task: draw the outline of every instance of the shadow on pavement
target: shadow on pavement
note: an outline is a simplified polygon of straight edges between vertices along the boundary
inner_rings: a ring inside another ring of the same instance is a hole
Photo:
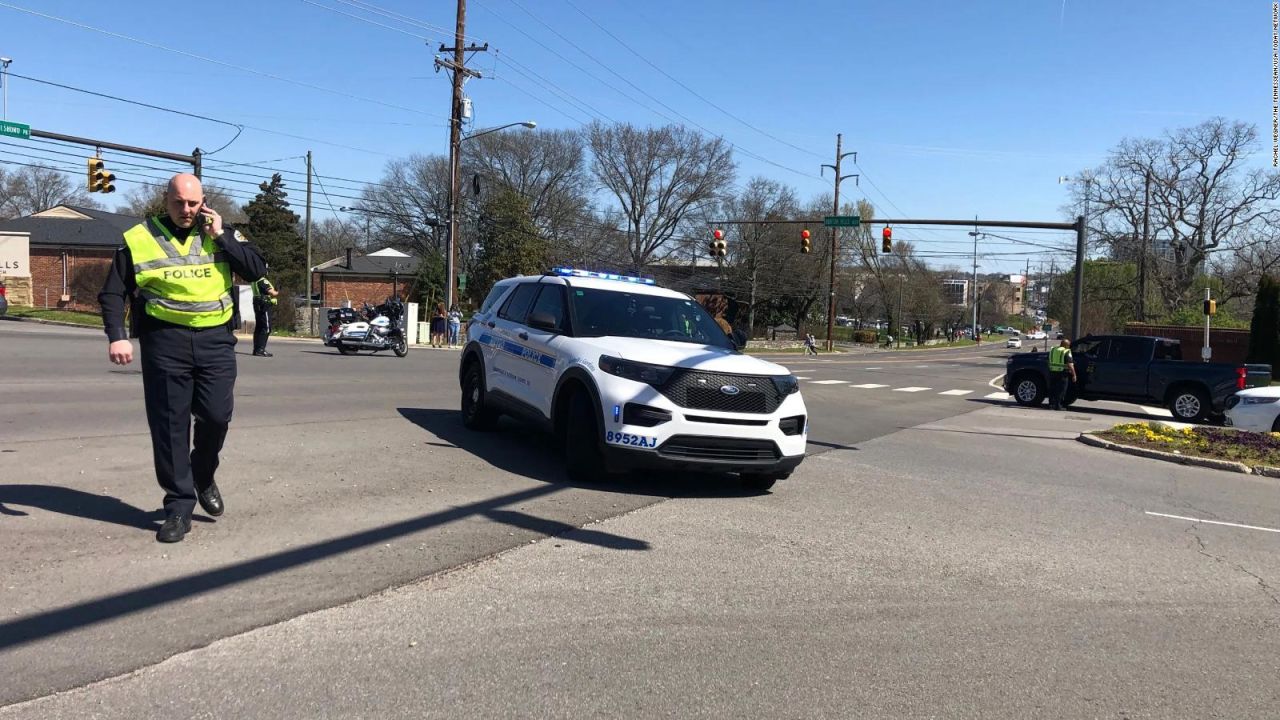
[[[541,518],[520,512],[507,510],[492,510],[483,515],[497,522],[531,531],[548,536],[562,536],[575,541],[607,548],[621,550],[647,550],[651,547],[648,542],[616,535],[598,530],[583,528],[558,521]]]
[[[900,429],[907,431],[938,432],[1005,437],[1012,437],[1055,440],[1061,441],[1076,442],[1078,432],[1073,430],[1067,431],[1069,435],[1065,436],[1058,434],[1054,435],[995,431],[965,430],[950,428],[918,427],[905,427]]]
[[[1084,407],[1074,404],[1062,412],[1084,415],[1097,415],[1127,418],[1134,418],[1145,421],[1158,420],[1169,420],[1170,418],[1155,416],[1139,411],[1131,411],[1090,406]],[[970,398],[967,402],[984,404],[993,406],[1014,407],[1029,410],[1037,410],[1048,413],[1054,413],[1044,404],[1028,407],[1005,401],[981,398]]]
[[[146,511],[113,497],[57,486],[23,484],[19,485],[0,485],[0,516],[28,516],[26,512],[6,507],[10,505],[24,506],[144,530],[155,530],[163,516],[162,510]]]
[[[625,494],[673,498],[718,498],[752,496],[760,493],[744,489],[736,477],[727,474],[711,475],[673,471],[658,473],[651,472],[612,477],[589,483],[573,483],[565,473],[563,461],[555,447],[551,436],[504,418],[495,430],[487,432],[472,431],[463,426],[460,413],[454,409],[397,408],[405,418],[445,443],[463,450],[503,471],[560,487],[572,487]]]

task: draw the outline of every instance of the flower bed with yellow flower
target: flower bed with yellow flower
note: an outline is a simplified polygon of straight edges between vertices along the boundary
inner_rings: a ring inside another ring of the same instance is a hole
[[[1249,465],[1280,466],[1280,433],[1259,433],[1201,426],[1176,428],[1160,423],[1141,422],[1118,425],[1109,430],[1096,433],[1099,437],[1120,444],[1191,456],[1240,462]]]

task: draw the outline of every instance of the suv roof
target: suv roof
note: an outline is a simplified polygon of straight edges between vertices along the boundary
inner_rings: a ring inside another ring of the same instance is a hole
[[[652,280],[610,273],[595,273],[564,268],[558,268],[541,275],[518,276],[500,281],[497,285],[504,285],[517,282],[539,281],[545,283],[648,295],[681,298],[689,297],[678,291],[657,286]]]

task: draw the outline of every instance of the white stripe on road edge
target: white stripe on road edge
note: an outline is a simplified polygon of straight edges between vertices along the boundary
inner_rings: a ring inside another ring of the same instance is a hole
[[[848,382],[843,380],[820,380],[816,381],[809,381],[809,384],[827,385],[838,384],[845,384]]]
[[[1280,533],[1280,529],[1240,524],[1174,515],[1146,511],[1145,514],[1153,516],[1184,520],[1199,523],[1213,524],[1246,529],[1257,530],[1276,533]]]
[[[931,366],[927,365],[915,365],[917,366],[913,366],[918,369],[928,368]]]
[[[863,384],[851,385],[851,387],[865,389],[875,389],[889,386],[885,384],[867,383]]]
[[[944,391],[939,393],[940,395],[953,396],[961,396],[970,394],[974,391],[966,390],[950,390],[948,391]]]
[[[1002,373],[994,378],[988,382],[988,385],[996,389],[1003,389],[1002,385],[996,383],[1006,376]]]
[[[1139,406],[1142,410],[1149,415],[1160,417],[1173,417],[1171,412],[1166,409],[1140,405]]]
[[[869,367],[865,368],[862,369],[866,370],[880,370],[883,368],[877,367]]]
[[[798,380],[807,380],[812,379],[808,376],[796,376],[797,381]]]
[[[1008,400],[1012,398],[1012,396],[1004,392],[999,392],[995,393],[991,393],[983,397],[987,399]]]
[[[913,386],[911,387],[895,388],[894,391],[897,392],[918,392],[930,390],[932,388],[924,387]]]

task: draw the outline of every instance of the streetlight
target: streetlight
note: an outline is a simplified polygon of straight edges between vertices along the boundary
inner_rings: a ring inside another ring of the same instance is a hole
[[[0,84],[3,88],[3,115],[0,119],[7,120],[7,110],[8,68],[13,59],[6,57],[0,57]]]
[[[448,202],[449,212],[446,257],[446,276],[445,303],[446,309],[452,309],[454,302],[454,290],[456,270],[456,242],[458,226],[458,217],[457,206],[460,193],[459,182],[460,147],[462,142],[481,136],[517,126],[533,129],[537,126],[535,121],[521,121],[481,130],[466,136],[456,133],[457,139],[450,145],[450,184]],[[460,123],[460,119],[453,121]]]
[[[1084,182],[1083,214],[1078,217],[1076,257],[1076,265],[1074,277],[1073,300],[1073,320],[1071,336],[1072,342],[1080,336],[1082,308],[1084,264],[1087,253],[1087,226],[1089,215],[1089,201],[1090,191],[1094,178],[1092,174],[1087,172],[1074,179],[1063,175],[1058,178],[1059,185],[1066,182]]]

